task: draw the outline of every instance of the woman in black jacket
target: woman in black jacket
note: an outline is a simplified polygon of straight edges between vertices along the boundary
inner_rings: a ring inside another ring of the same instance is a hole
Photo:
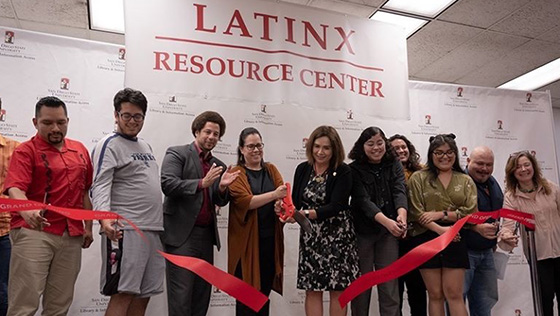
[[[358,251],[360,271],[363,274],[386,267],[398,259],[399,255],[399,249],[398,238],[404,237],[406,233],[407,213],[408,208],[404,175],[402,165],[395,157],[383,131],[377,127],[368,127],[363,131],[349,154],[349,158],[353,160],[351,164],[353,182],[351,206],[358,243]],[[380,315],[389,316],[400,316],[400,298],[397,278],[378,285],[379,307]],[[352,315],[360,316],[369,314],[371,290],[367,290],[352,301]]]

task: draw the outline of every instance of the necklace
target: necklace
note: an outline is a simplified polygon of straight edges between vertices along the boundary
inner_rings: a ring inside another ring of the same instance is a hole
[[[328,170],[328,168],[323,172],[320,174],[317,173],[315,165],[314,166],[314,171],[315,175],[312,180],[318,183],[323,183],[326,179],[327,174]]]
[[[526,193],[532,193],[536,191],[537,189],[537,187],[534,187],[530,189],[524,189],[520,187],[518,187],[521,192]]]

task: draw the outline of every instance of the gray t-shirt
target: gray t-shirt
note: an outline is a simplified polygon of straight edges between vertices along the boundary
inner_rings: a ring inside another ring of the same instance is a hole
[[[137,138],[133,139],[117,133],[111,133],[98,142],[92,154],[92,160],[94,167],[94,179],[90,194],[94,210],[107,210],[115,212],[131,221],[143,230],[163,231],[163,223],[162,198],[160,183],[159,169],[151,148],[144,140]],[[132,229],[124,220],[125,229]]]

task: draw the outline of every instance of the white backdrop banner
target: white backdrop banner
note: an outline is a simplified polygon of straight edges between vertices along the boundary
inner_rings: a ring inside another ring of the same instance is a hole
[[[415,145],[425,163],[429,136],[441,133],[455,133],[460,150],[460,161],[464,166],[471,149],[479,145],[489,145],[495,152],[495,177],[503,185],[505,164],[510,153],[525,149],[534,152],[546,178],[558,183],[550,94],[541,92],[529,92],[418,82],[411,82],[407,87],[410,99],[410,120],[389,120],[364,114],[358,107],[369,107],[364,103],[358,104],[355,112],[345,108],[324,110],[318,102],[316,107],[302,107],[295,103],[267,102],[263,100],[248,101],[181,94],[177,91],[146,91],[149,102],[146,120],[141,136],[151,144],[160,164],[167,147],[191,142],[193,138],[189,129],[195,115],[206,110],[215,110],[223,115],[227,123],[226,133],[214,150],[214,154],[228,164],[235,164],[238,136],[243,127],[254,126],[261,132],[265,145],[265,159],[277,165],[286,182],[291,181],[296,165],[305,159],[304,140],[316,126],[324,124],[333,126],[339,131],[347,153],[365,127],[374,125],[382,128],[388,136],[397,133],[407,135]],[[114,125],[112,98],[117,91],[123,87],[124,63],[133,52],[118,46],[35,33],[0,26],[0,35],[12,31],[11,42],[0,43],[0,96],[2,103],[0,118],[0,134],[23,141],[35,134],[31,119],[34,114],[34,105],[40,96],[57,95],[67,103],[70,117],[69,137],[80,140],[91,150],[100,138],[112,130]],[[520,309],[523,315],[532,315],[529,270],[521,251],[517,250],[509,258],[504,281],[500,281],[500,299],[493,311],[493,315],[515,315],[515,309]],[[99,295],[100,247],[98,237],[92,247],[84,252],[82,270],[77,283],[75,297],[69,315],[103,315],[109,298]],[[297,225],[286,225],[285,230],[285,267],[284,296],[271,294],[271,307],[274,315],[304,315],[304,292],[296,289],[296,279],[299,229]],[[214,288],[209,316],[234,315],[235,300]],[[223,243],[222,251],[215,253],[215,266],[226,271],[228,207],[219,211],[218,224]],[[167,315],[165,294],[151,299],[148,315]],[[372,302],[370,315],[378,315],[377,304]],[[225,81],[221,86],[243,84]],[[330,301],[325,294],[325,309]],[[406,302],[402,312],[408,314]],[[152,61],[146,67],[154,66]],[[376,300],[375,290],[372,299]]]
[[[221,1],[217,0],[185,1],[181,0],[133,0],[125,2],[126,44],[128,49],[126,85],[148,92],[165,93],[219,100],[294,104],[311,108],[340,109],[388,118],[407,119],[409,114],[407,87],[408,74],[405,35],[404,30],[395,26],[294,5],[252,0]]]

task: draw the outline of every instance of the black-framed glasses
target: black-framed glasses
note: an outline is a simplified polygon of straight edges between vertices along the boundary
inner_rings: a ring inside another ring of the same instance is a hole
[[[128,121],[132,119],[136,122],[141,122],[144,120],[145,116],[145,115],[138,113],[133,115],[129,113],[125,113],[117,112],[121,118],[122,119],[125,121]]]
[[[442,151],[434,151],[433,154],[438,158],[442,158],[444,155],[450,158],[454,156],[455,156],[455,152],[453,150],[449,150],[444,152]]]
[[[261,150],[264,148],[264,143],[259,143],[255,144],[249,144],[244,146],[251,151],[253,151],[256,147],[256,149]]]

